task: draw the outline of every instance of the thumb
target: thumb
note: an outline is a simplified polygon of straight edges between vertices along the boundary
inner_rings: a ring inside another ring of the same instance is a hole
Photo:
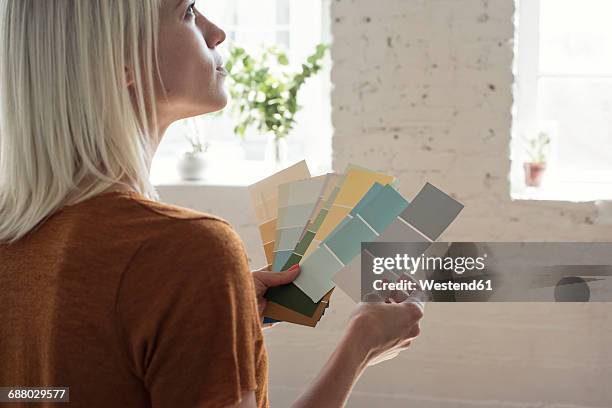
[[[287,270],[280,272],[258,271],[253,272],[256,278],[267,287],[273,287],[282,285],[287,284],[293,281],[298,275],[300,271],[299,265],[297,264]]]

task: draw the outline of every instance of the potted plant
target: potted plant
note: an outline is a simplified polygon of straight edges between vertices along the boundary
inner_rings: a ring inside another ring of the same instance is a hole
[[[318,44],[314,53],[307,58],[298,72],[287,72],[284,68],[290,64],[286,54],[274,47],[264,49],[260,57],[256,58],[247,53],[244,48],[234,47],[230,50],[230,54],[225,67],[229,71],[230,85],[229,90],[233,100],[233,111],[237,116],[237,123],[234,128],[234,132],[243,138],[247,129],[252,126],[265,133],[270,135],[271,147],[267,148],[267,156],[271,155],[276,166],[282,166],[287,158],[288,151],[285,138],[291,131],[296,123],[295,118],[296,114],[301,108],[297,102],[297,96],[300,89],[307,79],[320,71],[322,67],[320,63],[327,49],[327,45]]]
[[[529,157],[529,161],[524,163],[523,165],[525,173],[525,185],[532,187],[538,187],[541,185],[542,177],[546,169],[546,162],[545,147],[551,142],[550,138],[546,132],[540,131],[535,138],[527,140],[527,148],[526,150]]]
[[[182,121],[183,131],[183,137],[189,142],[190,150],[184,153],[178,163],[179,174],[183,180],[200,180],[204,178],[204,174],[207,167],[206,153],[210,144],[203,141],[198,123],[197,118],[189,118]]]

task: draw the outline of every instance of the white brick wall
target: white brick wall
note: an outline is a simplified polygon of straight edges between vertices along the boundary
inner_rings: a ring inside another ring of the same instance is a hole
[[[429,181],[451,193],[467,206],[460,219],[449,231],[445,238],[471,240],[607,240],[612,238],[612,227],[592,225],[597,213],[593,204],[571,204],[555,202],[510,201],[508,177],[513,78],[512,73],[513,4],[511,0],[337,0],[332,3],[333,66],[332,77],[334,88],[332,96],[334,136],[333,142],[334,168],[340,170],[350,161],[392,172],[402,179],[401,189],[408,197],[415,193],[423,182]]]

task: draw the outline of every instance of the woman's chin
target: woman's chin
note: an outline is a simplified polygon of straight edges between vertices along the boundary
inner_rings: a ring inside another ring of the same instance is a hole
[[[209,96],[204,100],[197,104],[198,108],[193,112],[192,111],[190,116],[196,116],[216,112],[222,110],[226,107],[228,103],[228,99],[227,94],[222,93],[213,97]]]
[[[211,112],[219,111],[223,109],[227,106],[228,102],[228,98],[227,93],[223,92],[217,97],[219,98],[215,98],[213,106],[213,110]]]

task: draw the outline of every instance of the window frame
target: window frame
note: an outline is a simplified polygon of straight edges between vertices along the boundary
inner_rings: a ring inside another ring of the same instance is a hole
[[[608,171],[594,171],[590,170],[578,171],[571,175],[567,169],[558,167],[553,163],[547,171],[554,174],[553,187],[549,184],[538,189],[528,188],[524,185],[523,174],[523,146],[522,136],[537,128],[540,121],[538,117],[539,83],[540,78],[562,77],[595,78],[608,77],[612,78],[612,75],[559,73],[540,71],[540,0],[515,0],[516,7],[515,11],[514,76],[514,97],[513,120],[511,135],[511,172],[510,176],[511,188],[511,198],[518,199],[552,200],[565,201],[583,201],[612,200],[612,165]],[[529,47],[520,47],[525,43],[529,43]]]

